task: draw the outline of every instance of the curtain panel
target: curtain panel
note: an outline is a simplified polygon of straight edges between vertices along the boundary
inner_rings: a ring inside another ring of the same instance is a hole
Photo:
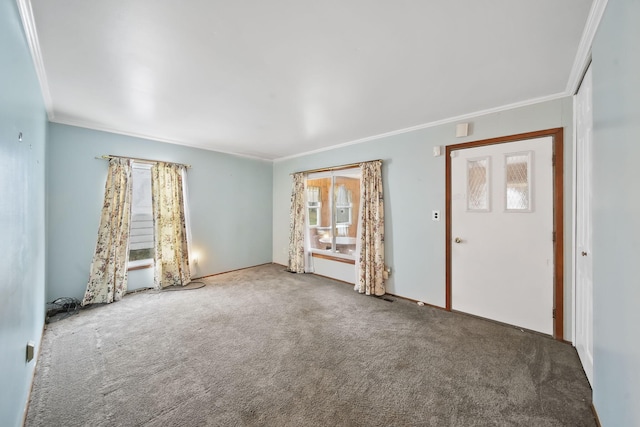
[[[105,195],[101,215],[96,247],[91,266],[89,279],[82,303],[83,306],[96,303],[110,303],[121,300],[127,289],[127,267],[129,255],[129,238],[131,213],[132,175],[131,159],[114,158],[109,161],[109,166],[105,188]]]
[[[359,225],[360,223],[358,274],[355,290],[366,295],[375,295],[379,296],[386,293],[383,275],[384,269],[384,209],[381,167],[382,161],[374,161],[360,164],[361,178],[360,191],[361,203]]]
[[[154,279],[156,288],[164,288],[170,286],[186,286],[191,280],[189,261],[187,233],[185,219],[184,199],[182,178],[184,165],[159,162],[152,167],[152,188],[153,210],[155,233],[155,263]]]
[[[288,270],[297,273],[305,273],[304,252],[305,218],[305,193],[304,195],[305,178],[304,173],[297,173],[292,176],[293,181],[292,186],[290,213],[290,229]]]

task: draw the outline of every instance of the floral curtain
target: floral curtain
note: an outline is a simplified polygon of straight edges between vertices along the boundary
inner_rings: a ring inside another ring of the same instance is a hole
[[[293,180],[291,197],[290,218],[290,227],[289,256],[288,267],[289,271],[297,273],[305,273],[304,256],[305,215],[304,173],[297,173],[293,175]]]
[[[360,223],[358,274],[355,290],[368,295],[385,295],[385,288],[383,275],[384,269],[384,212],[383,193],[381,169],[382,161],[374,161],[360,164],[361,178],[360,191],[361,203],[359,225]]]
[[[186,286],[191,280],[189,261],[187,235],[185,220],[184,199],[182,177],[184,166],[176,164],[159,162],[152,167],[152,192],[155,235],[155,269],[154,276],[156,288],[164,288],[168,286]]]
[[[82,303],[83,306],[95,303],[109,303],[120,300],[124,295],[127,289],[127,268],[129,253],[129,235],[130,227],[132,186],[131,175],[131,159],[111,158],[105,188],[105,194],[95,253],[90,269],[90,276]]]

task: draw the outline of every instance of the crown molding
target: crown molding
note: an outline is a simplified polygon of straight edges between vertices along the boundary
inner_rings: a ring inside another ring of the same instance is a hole
[[[53,123],[77,127],[92,130],[127,136],[152,141],[166,143],[204,150],[228,155],[262,161],[273,162],[273,160],[271,159],[254,155],[246,154],[218,149],[179,140],[157,137],[157,136],[120,130],[80,120],[64,119],[49,120]]]
[[[566,89],[567,96],[572,96],[576,94],[587,68],[591,61],[591,50],[593,41],[606,7],[608,0],[594,0],[589,13],[583,32],[569,77]]]
[[[315,154],[335,149],[363,143],[379,139],[433,127],[456,122],[468,120],[491,114],[550,101],[570,96],[566,93],[562,92],[546,96],[483,110],[427,123],[367,137],[314,150],[292,155],[274,159],[274,162],[284,161],[313,154]]]
[[[588,66],[591,61],[591,47],[597,30],[609,0],[594,0],[590,10],[569,77],[565,91],[560,93],[502,106],[428,123],[368,137],[323,148],[293,155],[274,159],[274,162],[279,162],[348,146],[409,132],[454,122],[468,120],[489,114],[526,106],[575,95],[577,91]]]
[[[49,120],[53,120],[54,117],[53,104],[43,60],[38,37],[32,6],[30,0],[17,0],[17,3],[25,34],[41,89],[43,99],[45,107]]]
[[[200,145],[148,135],[123,131],[79,120],[55,119],[53,104],[39,42],[31,0],[16,0],[21,18],[25,34],[40,85],[48,119],[52,122],[162,142],[180,145],[247,158],[272,162],[278,162],[349,146],[419,130],[460,121],[468,120],[482,116],[574,95],[579,87],[585,71],[591,60],[591,47],[597,30],[609,0],[595,0],[592,4],[565,90],[564,92],[520,102],[510,104],[431,122],[363,138],[297,154],[274,159],[228,151],[208,148]]]

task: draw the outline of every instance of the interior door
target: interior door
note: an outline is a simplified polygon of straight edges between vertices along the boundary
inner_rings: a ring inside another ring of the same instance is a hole
[[[451,309],[457,310],[547,334],[553,335],[554,277],[554,246],[553,242],[554,212],[553,137],[546,136],[538,138],[462,149],[451,152],[451,249],[450,254],[451,282]]]
[[[587,377],[591,384],[593,375],[593,302],[592,263],[591,177],[592,173],[591,164],[592,126],[593,122],[592,113],[592,84],[591,69],[589,68],[584,78],[576,98],[576,132],[577,136],[576,155],[576,251],[575,324],[575,345]]]

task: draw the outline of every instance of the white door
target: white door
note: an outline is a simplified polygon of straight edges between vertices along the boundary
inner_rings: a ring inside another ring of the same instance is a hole
[[[457,150],[452,152],[451,167],[451,232],[453,240],[451,244],[451,309],[476,315],[547,334],[553,334],[554,251],[553,244],[553,139],[549,136],[533,139]]]
[[[592,263],[591,180],[592,172],[591,167],[592,123],[592,82],[590,67],[584,78],[576,98],[576,132],[577,136],[576,155],[576,252],[575,323],[575,345],[587,377],[592,385],[593,367],[593,337]]]

